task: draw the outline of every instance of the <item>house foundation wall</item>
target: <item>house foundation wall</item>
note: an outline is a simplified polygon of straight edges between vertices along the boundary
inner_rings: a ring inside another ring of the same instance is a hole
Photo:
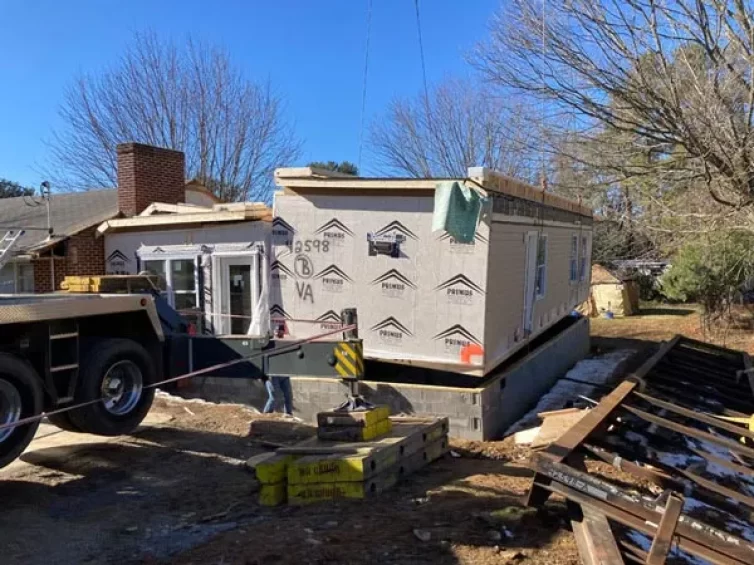
[[[526,413],[552,385],[589,351],[589,320],[583,318],[567,328],[514,364],[487,378],[481,386],[474,388],[462,388],[390,382],[361,381],[361,394],[372,403],[389,405],[395,414],[429,415],[449,417],[451,437],[473,440],[490,440],[499,438],[506,428]],[[347,389],[338,379],[297,377],[291,377],[291,384],[295,415],[308,422],[316,422],[317,412],[333,409],[346,399]],[[183,393],[189,396],[202,398],[209,401],[243,403],[261,410],[267,399],[265,387],[260,381],[209,377],[195,379]]]

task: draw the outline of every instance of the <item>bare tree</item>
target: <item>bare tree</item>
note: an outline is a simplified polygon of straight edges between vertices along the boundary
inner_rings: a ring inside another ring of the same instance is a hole
[[[510,0],[493,20],[490,38],[478,47],[473,60],[493,83],[538,96],[551,111],[567,109],[577,114],[580,132],[593,140],[607,130],[618,133],[609,166],[616,175],[628,176],[653,175],[656,202],[662,202],[667,178],[684,182],[687,188],[702,188],[715,209],[735,211],[751,208],[754,201],[754,74],[754,5],[742,0],[562,0],[543,4],[542,0]]]
[[[390,104],[385,116],[375,121],[371,129],[370,144],[382,173],[406,175],[412,177],[441,177],[464,176],[470,166],[485,166],[525,180],[531,178],[531,124],[527,124],[528,113],[523,105],[509,103],[474,85],[457,80],[449,80],[430,90],[428,99],[423,93],[411,99],[396,99]]]
[[[283,101],[268,84],[258,84],[246,79],[225,51],[200,44],[190,39],[182,47],[159,41],[154,34],[137,35],[118,63],[100,74],[81,76],[67,89],[60,113],[65,125],[61,131],[55,132],[50,142],[54,159],[50,169],[58,173],[58,182],[77,190],[116,184],[116,145],[128,140],[185,151],[189,177],[201,181],[223,200],[268,200],[271,193],[272,173],[275,167],[288,164],[300,154],[300,144],[285,117]]]

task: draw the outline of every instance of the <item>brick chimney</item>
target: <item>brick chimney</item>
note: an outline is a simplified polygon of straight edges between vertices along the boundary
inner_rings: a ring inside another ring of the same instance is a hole
[[[117,145],[118,208],[121,213],[128,217],[137,215],[154,202],[174,204],[184,202],[185,198],[185,155],[179,151],[131,142]]]

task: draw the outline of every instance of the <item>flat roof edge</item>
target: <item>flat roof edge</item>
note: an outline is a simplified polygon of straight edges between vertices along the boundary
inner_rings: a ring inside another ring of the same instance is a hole
[[[409,178],[387,177],[322,176],[299,174],[304,168],[293,168],[275,169],[275,179],[277,186],[294,191],[301,189],[312,191],[321,190],[361,190],[365,191],[392,190],[397,191],[434,190],[438,182],[449,181],[470,182],[493,194],[501,194],[519,198],[592,218],[593,211],[581,203],[550,192],[545,192],[540,189],[499,172],[483,167],[469,167],[467,178]]]

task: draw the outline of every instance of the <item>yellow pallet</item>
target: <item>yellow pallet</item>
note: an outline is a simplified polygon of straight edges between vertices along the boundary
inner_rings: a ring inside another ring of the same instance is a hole
[[[287,476],[288,466],[295,458],[293,455],[276,454],[258,464],[254,468],[257,480],[264,485],[274,485],[285,481]]]
[[[369,441],[383,435],[389,433],[392,429],[392,422],[388,419],[384,419],[371,426],[361,427],[350,427],[342,426],[322,427],[318,428],[317,435],[319,439],[333,441]]]
[[[366,453],[360,455],[346,456],[338,454],[307,456],[291,463],[288,468],[288,483],[293,484],[306,484],[363,481],[396,463],[399,456],[395,451]]]
[[[259,491],[258,498],[259,504],[265,506],[277,506],[286,502],[287,498],[287,486],[284,481],[274,484],[262,484]]]
[[[389,418],[390,414],[390,410],[389,406],[377,406],[374,408],[366,411],[348,412],[322,412],[317,414],[317,418],[318,426],[355,426],[368,427],[376,424]]]
[[[393,486],[398,481],[398,474],[394,472],[388,472],[383,475],[374,477],[362,482],[348,482],[328,483],[302,484],[288,485],[287,492],[289,505],[301,505],[325,501],[329,501],[341,499],[363,499],[370,495],[377,494]]]
[[[287,484],[288,504],[295,505],[303,505],[319,502],[343,499],[362,499],[383,492],[396,484],[401,479],[442,456],[448,449],[447,437],[441,437],[408,457],[400,460],[382,472],[364,481],[345,481],[329,483]]]
[[[448,419],[393,418],[392,429],[387,435],[373,441],[344,443],[320,440],[316,438],[302,442],[295,447],[280,450],[294,455],[299,450],[300,457],[288,465],[288,484],[304,484],[364,481],[394,465],[401,459],[419,451],[429,444],[447,435],[448,429]],[[322,450],[321,454],[304,455],[312,450]]]

